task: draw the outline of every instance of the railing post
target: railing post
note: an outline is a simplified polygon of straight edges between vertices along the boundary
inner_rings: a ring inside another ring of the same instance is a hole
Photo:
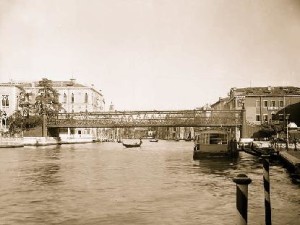
[[[297,151],[297,139],[295,137],[293,141],[294,143],[294,151]]]
[[[246,225],[247,223],[247,219],[248,199],[248,185],[253,181],[244,174],[240,174],[232,180],[236,183],[236,198],[237,218],[237,225]]]
[[[264,188],[265,202],[264,200],[265,208],[265,223],[266,225],[270,225],[272,224],[271,219],[271,210],[270,193],[270,187],[269,170],[269,155],[262,155],[263,163],[263,178]]]

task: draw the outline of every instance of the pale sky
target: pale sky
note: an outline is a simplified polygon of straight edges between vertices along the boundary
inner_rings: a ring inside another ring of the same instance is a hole
[[[107,104],[113,102],[117,110],[144,110],[193,109],[217,101],[219,97],[226,97],[231,87],[278,86],[287,85],[300,87],[300,0],[295,0],[0,0],[0,82],[6,82],[10,80],[25,81],[39,80],[45,77],[52,80],[68,80],[73,77],[79,82],[87,85],[94,84],[97,89],[101,89]]]

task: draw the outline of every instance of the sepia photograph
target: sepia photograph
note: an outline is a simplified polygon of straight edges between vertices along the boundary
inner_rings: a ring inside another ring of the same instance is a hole
[[[0,0],[0,225],[234,225],[300,225],[300,0]]]

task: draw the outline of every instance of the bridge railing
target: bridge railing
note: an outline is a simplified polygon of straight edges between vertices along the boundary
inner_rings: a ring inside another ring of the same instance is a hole
[[[242,123],[242,115],[241,110],[180,110],[178,111],[124,111],[102,112],[63,113],[59,113],[56,117],[49,118],[47,122],[47,127],[97,127],[101,128],[128,127],[148,127],[152,126],[161,127],[190,127],[213,126],[240,126]]]

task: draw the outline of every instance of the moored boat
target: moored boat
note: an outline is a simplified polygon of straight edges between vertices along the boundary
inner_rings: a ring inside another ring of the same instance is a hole
[[[229,140],[229,132],[225,130],[217,129],[209,129],[205,130],[202,130],[198,132],[195,133],[193,159],[199,159],[203,157],[234,157],[238,156],[237,146],[237,142],[234,140]]]
[[[272,157],[279,155],[271,141],[259,141],[255,140],[252,138],[241,138],[238,145],[240,147],[238,147],[240,151],[243,151],[249,154],[260,157],[260,156],[264,155],[268,155]]]
[[[148,140],[151,142],[158,142],[158,139],[154,138],[152,139]]]
[[[250,148],[257,156],[268,155],[272,157],[277,156],[278,153],[272,145],[270,141],[253,141]]]
[[[122,142],[123,146],[127,148],[129,148],[140,147],[142,143],[142,142],[141,138],[139,143],[126,143]]]

